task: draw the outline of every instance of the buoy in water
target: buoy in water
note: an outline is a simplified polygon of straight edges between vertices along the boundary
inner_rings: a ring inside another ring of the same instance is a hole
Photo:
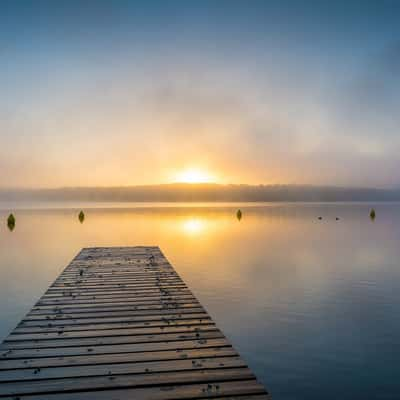
[[[242,213],[240,209],[238,209],[236,213],[237,219],[240,221],[242,217]]]
[[[370,212],[370,216],[371,220],[374,220],[376,216],[376,213],[374,209],[371,209]]]
[[[7,221],[7,225],[10,231],[13,231],[15,227],[16,221],[14,215],[11,213],[8,217]]]
[[[80,223],[84,223],[83,222],[85,218],[85,215],[83,211],[81,210],[78,216]]]

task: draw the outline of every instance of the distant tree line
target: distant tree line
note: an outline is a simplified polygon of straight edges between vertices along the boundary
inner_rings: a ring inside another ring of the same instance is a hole
[[[329,202],[352,201],[400,201],[400,189],[385,189],[298,185],[246,185],[196,184],[164,184],[162,185],[130,186],[122,187],[84,187],[48,189],[0,189],[0,200],[5,201],[75,201],[118,202],[285,202]]]

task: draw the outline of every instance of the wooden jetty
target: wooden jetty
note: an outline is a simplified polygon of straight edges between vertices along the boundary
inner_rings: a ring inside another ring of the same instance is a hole
[[[0,346],[0,399],[65,400],[190,399],[206,398],[268,400],[269,395],[218,328],[157,247],[121,247],[117,248],[85,248],[78,254],[14,330]]]

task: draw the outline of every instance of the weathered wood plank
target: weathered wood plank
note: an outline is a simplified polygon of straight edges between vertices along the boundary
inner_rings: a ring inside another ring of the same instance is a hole
[[[97,355],[90,352],[84,355],[78,356],[64,356],[61,351],[57,357],[38,358],[19,360],[0,360],[0,376],[4,376],[3,371],[8,370],[32,368],[67,367],[71,367],[106,364],[134,362],[134,363],[163,361],[167,360],[194,359],[220,357],[228,357],[237,356],[236,351],[231,347],[220,347],[216,348],[194,349],[181,350],[155,351],[131,353],[113,353]]]
[[[174,282],[168,283],[170,282],[162,283],[164,282],[144,283],[130,283],[126,282],[122,283],[117,283],[113,284],[108,282],[101,285],[78,285],[74,286],[70,285],[66,286],[52,286],[46,293],[51,293],[58,294],[66,292],[74,291],[82,291],[92,293],[98,291],[113,291],[118,290],[122,288],[137,291],[168,289],[174,288],[175,289],[187,288],[187,286],[179,281],[175,280]]]
[[[153,310],[164,310],[169,308],[174,309],[193,308],[197,308],[201,307],[199,302],[195,301],[196,302],[191,302],[187,301],[183,302],[179,302],[161,301],[157,303],[149,304],[131,304],[133,305],[122,303],[117,301],[111,305],[112,304],[108,304],[104,306],[97,306],[95,303],[88,311],[87,307],[83,307],[78,304],[74,307],[69,307],[64,311],[63,307],[58,306],[51,308],[44,309],[42,308],[37,309],[36,307],[27,315],[53,314],[53,313],[58,314],[78,312],[89,312],[87,311],[97,312],[119,310],[130,310],[134,311]]]
[[[76,278],[70,279],[65,279],[62,281],[56,280],[53,285],[54,288],[61,287],[70,287],[74,285],[85,286],[85,285],[92,286],[96,285],[101,286],[108,284],[118,284],[119,282],[133,284],[141,284],[139,285],[148,284],[160,284],[164,283],[167,284],[180,283],[184,283],[180,278],[175,275],[171,275],[168,277],[161,277],[157,275],[153,277],[145,277],[141,276],[137,277],[117,276],[111,276],[105,280],[105,278],[94,278],[86,277],[83,275]]]
[[[193,314],[185,314],[181,315],[173,314],[161,316],[150,316],[128,317],[114,317],[104,318],[104,317],[80,319],[66,319],[62,320],[58,319],[53,319],[50,321],[46,319],[42,320],[25,320],[21,321],[17,328],[24,327],[42,327],[40,326],[48,327],[65,326],[67,325],[72,327],[89,324],[121,323],[130,322],[144,322],[151,321],[149,322],[166,321],[180,321],[180,320],[197,318],[198,319],[210,319],[209,315],[205,313],[197,313]]]
[[[96,286],[101,287],[107,284],[140,284],[142,285],[147,284],[155,285],[158,284],[165,284],[182,283],[182,280],[173,276],[169,278],[162,278],[158,277],[150,278],[140,278],[121,276],[122,277],[115,276],[99,278],[100,279],[91,278],[82,276],[82,277],[66,280],[60,281],[56,281],[53,285],[54,288],[69,288],[75,285],[80,287],[84,287],[88,286],[92,287]]]
[[[118,322],[114,321],[106,323],[98,323],[71,325],[67,323],[62,325],[58,325],[52,326],[50,322],[46,326],[32,327],[19,326],[12,331],[12,335],[19,335],[24,334],[58,332],[61,328],[64,332],[73,331],[109,330],[130,328],[134,329],[138,328],[155,327],[179,326],[206,325],[214,324],[209,317],[203,318],[172,319],[171,320],[165,319],[161,319],[157,321],[146,321],[142,322],[134,321],[128,321]]]
[[[144,322],[130,321],[118,322],[114,321],[106,323],[87,324],[71,325],[67,324],[52,326],[50,322],[47,326],[31,327],[16,327],[12,333],[13,335],[28,334],[33,334],[57,332],[58,333],[60,329],[66,332],[101,330],[110,330],[132,328],[158,327],[175,326],[186,326],[211,324],[211,319],[207,317],[203,319],[199,318],[189,319],[167,320],[167,319],[156,321],[148,321]]]
[[[40,309],[52,309],[56,306],[61,309],[67,309],[79,305],[79,307],[87,306],[88,307],[94,307],[98,305],[106,305],[110,304],[119,305],[140,305],[163,304],[189,302],[193,303],[198,301],[192,296],[189,295],[185,296],[164,298],[166,297],[158,297],[152,298],[145,300],[137,300],[135,297],[125,298],[122,297],[123,301],[119,301],[118,297],[110,300],[104,299],[90,299],[85,301],[75,300],[64,300],[62,303],[58,301],[39,301],[33,308],[33,310]]]
[[[110,288],[83,289],[78,288],[76,289],[49,290],[48,290],[44,296],[49,297],[72,296],[87,295],[91,295],[102,294],[109,295],[119,293],[126,293],[128,292],[133,294],[164,293],[175,292],[179,292],[177,293],[188,291],[187,287],[183,285],[173,285],[175,286],[158,287],[134,288],[127,286],[122,286]]]
[[[110,290],[104,290],[100,289],[95,291],[71,290],[66,290],[60,293],[45,293],[43,298],[50,298],[73,297],[86,296],[86,297],[103,295],[111,297],[120,294],[127,294],[127,293],[145,297],[146,296],[151,296],[163,294],[164,295],[183,294],[187,294],[191,292],[186,288],[179,288],[169,287],[168,289],[158,288],[153,289],[149,290],[134,290],[127,288],[122,288]]]
[[[152,295],[144,295],[142,296],[129,293],[125,293],[118,295],[108,296],[110,295],[98,295],[76,296],[75,297],[69,296],[53,298],[42,297],[38,303],[49,304],[53,303],[58,304],[62,304],[65,302],[76,301],[76,304],[83,301],[100,300],[118,301],[118,299],[129,300],[133,299],[138,302],[153,301],[158,298],[161,302],[163,301],[167,301],[170,299],[185,298],[189,297],[193,298],[193,296],[188,290],[184,293],[166,295],[161,293],[157,293]]]
[[[171,359],[143,362],[131,362],[123,361],[122,363],[112,360],[112,364],[105,364],[75,365],[55,368],[43,367],[0,371],[0,383],[51,379],[74,378],[100,376],[128,374],[135,374],[154,373],[174,371],[189,371],[209,369],[240,368],[247,366],[239,357],[223,356],[229,351],[221,352],[221,357],[212,356],[212,358],[199,357],[183,359]]]
[[[222,381],[228,381],[247,380],[255,377],[248,368],[230,368],[224,369],[207,370],[154,373],[135,374],[123,375],[92,377],[39,380],[26,382],[20,381],[16,386],[15,382],[1,384],[1,392],[0,396],[14,395],[14,396],[39,393],[43,394],[48,393],[57,393],[86,390],[99,390],[113,388],[133,388],[151,386],[158,386],[167,384],[174,385],[181,383],[210,383]]]
[[[59,311],[49,312],[45,310],[32,311],[26,316],[24,320],[34,320],[47,319],[51,320],[52,318],[56,319],[69,318],[75,319],[84,318],[98,317],[129,316],[133,317],[137,316],[154,315],[174,314],[195,313],[204,313],[205,311],[201,306],[197,306],[194,304],[186,307],[175,307],[177,308],[160,307],[152,309],[136,309],[133,307],[127,307],[121,306],[117,308],[111,307],[95,309],[73,309],[66,312]]]
[[[47,340],[51,339],[56,340],[63,339],[86,338],[118,336],[145,335],[156,335],[162,333],[175,333],[198,332],[202,330],[207,330],[209,327],[214,329],[215,325],[213,322],[207,322],[196,324],[186,324],[182,326],[170,326],[137,328],[115,329],[92,330],[80,331],[76,332],[72,331],[65,331],[60,328],[57,332],[25,334],[17,334],[11,333],[5,340],[5,342],[14,341],[28,341]]]
[[[151,400],[171,400],[200,399],[211,398],[239,400],[270,400],[270,396],[265,391],[264,387],[253,379],[245,381],[221,382],[189,384],[179,385],[165,385],[161,387],[130,388],[83,392],[44,394],[24,396],[24,399],[35,400],[130,400],[134,399]],[[5,399],[11,400],[16,400],[15,397],[5,397]]]
[[[69,269],[64,270],[63,275],[56,279],[62,279],[82,275],[87,276],[98,275],[102,277],[109,275],[116,275],[120,272],[123,276],[131,275],[147,277],[151,277],[164,275],[172,275],[176,277],[178,276],[172,266],[158,266],[156,267],[148,265],[135,267],[136,266],[127,266],[124,268],[116,268],[111,265],[107,268],[97,268],[85,266],[78,265],[74,265]]]
[[[75,356],[91,354],[91,355],[102,354],[135,353],[141,352],[156,351],[181,350],[190,349],[199,349],[211,347],[217,348],[220,347],[232,347],[229,342],[220,332],[216,332],[213,336],[209,335],[208,339],[192,340],[183,340],[159,342],[133,343],[100,345],[90,347],[86,346],[81,346],[46,348],[20,349],[5,349],[0,351],[0,360],[12,360],[16,359],[20,360],[23,366],[25,360],[31,358],[53,357],[66,356]],[[9,365],[7,361],[5,368]]]
[[[85,338],[60,340],[20,341],[12,341],[10,342],[4,341],[2,345],[3,349],[19,349],[49,348],[79,346],[90,346],[105,345],[107,344],[112,345],[130,343],[147,343],[173,341],[186,340],[206,339],[210,338],[223,337],[223,334],[216,328],[210,328],[210,329],[192,332],[162,333],[158,335],[148,335],[126,336],[103,337]]]

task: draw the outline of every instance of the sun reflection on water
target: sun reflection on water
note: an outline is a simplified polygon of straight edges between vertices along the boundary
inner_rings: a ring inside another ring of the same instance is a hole
[[[184,220],[182,223],[182,229],[185,234],[193,236],[194,235],[198,235],[204,232],[206,228],[206,225],[205,221],[198,218],[191,218]]]

